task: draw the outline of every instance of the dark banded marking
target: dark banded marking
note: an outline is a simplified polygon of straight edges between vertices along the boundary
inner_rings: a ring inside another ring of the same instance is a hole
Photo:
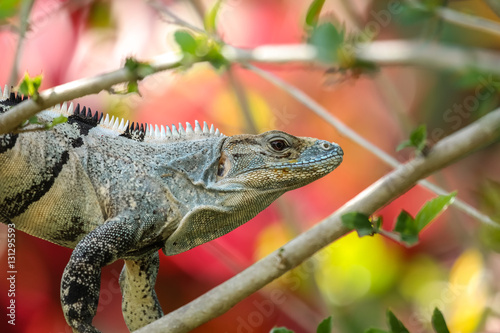
[[[19,95],[13,92],[11,92],[8,98],[4,100],[0,101],[0,103],[3,107],[3,111],[1,112],[6,112],[9,108],[18,104],[27,99],[28,97],[21,95]],[[1,94],[0,97],[1,99]]]
[[[54,240],[60,244],[63,243],[67,244],[75,241],[81,236],[85,233],[85,226],[86,222],[83,218],[77,215],[71,217],[71,222],[67,224],[67,228],[59,231],[58,234],[53,234],[52,236]]]
[[[11,107],[16,105],[28,98],[21,95],[17,95],[13,92],[11,92],[9,98],[4,100],[0,102],[0,113],[4,113],[8,111]],[[4,135],[0,135],[0,154],[4,153],[14,147],[18,138],[18,134],[6,134]]]
[[[143,123],[141,124],[132,122],[132,124],[128,126],[125,130],[120,136],[124,137],[140,142],[144,141],[145,133],[145,128]]]
[[[93,128],[97,126],[101,120],[103,116],[103,114],[96,111],[93,116],[90,108],[87,109],[85,106],[81,110],[78,103],[73,114],[73,115],[69,116],[67,122],[70,124],[75,124],[78,128],[80,132],[80,135],[88,135],[89,131]]]
[[[17,142],[18,134],[6,134],[0,136],[0,154],[4,153],[13,148]]]
[[[52,166],[46,168],[45,172],[40,175],[41,180],[39,182],[35,183],[25,190],[11,197],[6,198],[4,202],[3,212],[6,217],[12,219],[24,213],[28,209],[30,205],[41,199],[52,187],[63,167],[69,160],[69,151],[63,151],[58,161]]]

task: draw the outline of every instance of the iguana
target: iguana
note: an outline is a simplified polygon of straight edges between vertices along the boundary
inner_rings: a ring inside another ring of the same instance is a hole
[[[154,290],[159,264],[159,248],[167,255],[178,254],[223,235],[250,220],[285,192],[305,185],[331,172],[343,161],[343,151],[337,144],[312,138],[298,137],[275,130],[256,135],[225,136],[205,123],[201,126],[196,120],[194,128],[189,124],[167,127],[132,123],[81,107],[66,103],[38,113],[38,124],[26,124],[17,131],[0,137],[0,221],[34,236],[74,250],[62,276],[60,296],[65,319],[74,332],[99,332],[92,324],[98,303],[101,267],[123,258],[125,263],[119,279],[122,295],[122,310],[127,327],[133,331],[155,320],[163,315]],[[0,113],[9,112],[10,108],[24,99],[6,88],[0,94]],[[44,126],[60,115],[67,116],[67,122],[48,129]]]

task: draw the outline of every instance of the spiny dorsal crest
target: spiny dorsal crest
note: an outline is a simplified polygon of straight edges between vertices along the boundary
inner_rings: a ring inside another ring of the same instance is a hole
[[[83,107],[82,109],[78,103],[75,108],[73,103],[64,102],[42,112],[54,116],[60,113],[68,118],[68,123],[75,123],[80,127],[80,131],[86,135],[93,127],[97,131],[102,131],[110,135],[116,135],[126,137],[133,140],[138,141],[161,143],[166,141],[175,140],[190,140],[209,137],[219,137],[224,135],[212,125],[209,127],[207,123],[203,121],[203,127],[196,119],[194,127],[187,121],[185,127],[180,123],[176,127],[173,123],[170,127],[166,125],[155,125],[125,121],[124,119],[106,114],[105,116],[97,111],[93,115],[90,108]],[[18,104],[26,98],[11,92],[6,84],[3,94],[0,87],[0,101],[9,106]]]

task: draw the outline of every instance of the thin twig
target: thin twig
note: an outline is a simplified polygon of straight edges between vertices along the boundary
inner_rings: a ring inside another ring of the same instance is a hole
[[[149,0],[148,2],[150,5],[161,13],[170,18],[171,19],[163,19],[168,23],[169,23],[184,27],[198,33],[207,34],[205,30],[194,25],[181,18],[171,11],[166,5],[161,2],[157,0]]]
[[[203,22],[203,19],[206,11],[203,3],[199,0],[189,0],[187,2],[194,11],[196,14],[196,15],[201,22]]]
[[[450,8],[440,7],[435,10],[436,14],[444,20],[448,22],[456,25],[486,33],[494,34],[495,35],[500,36],[500,23],[484,18],[457,11]]]
[[[21,8],[19,18],[20,24],[18,34],[18,39],[15,53],[14,60],[11,71],[9,81],[9,85],[14,86],[18,80],[19,70],[19,65],[20,59],[22,55],[22,47],[29,24],[29,18],[34,1],[34,0],[21,1]]]
[[[462,71],[466,69],[473,69],[494,75],[500,75],[500,56],[497,52],[493,52],[485,49],[471,48],[465,48],[457,46],[425,43],[421,41],[387,40],[359,44],[351,50],[357,59],[374,63],[380,66],[415,65],[420,65],[424,67]],[[318,61],[316,48],[308,44],[290,44],[286,45],[265,45],[250,49],[242,49],[227,45],[222,48],[222,53],[229,61],[236,62],[287,63],[293,62],[310,63],[327,68],[335,64],[325,64]]]
[[[234,93],[240,107],[243,116],[245,120],[246,127],[249,132],[253,134],[259,133],[253,117],[251,111],[246,91],[239,81],[235,76],[234,70],[231,68],[229,68],[226,73],[230,85]]]
[[[375,90],[389,107],[387,108],[391,115],[399,122],[402,132],[408,134],[413,127],[409,118],[406,112],[407,109],[406,104],[394,83],[388,78],[387,73],[382,71],[374,76],[374,82],[373,82]],[[367,27],[362,27],[363,23],[363,18],[356,9],[353,2],[343,0],[345,1],[341,1],[341,5],[344,10],[349,13],[349,16],[354,25],[356,30],[361,31]]]
[[[496,15],[500,17],[500,2],[497,0],[484,0],[490,8]]]
[[[500,36],[500,23],[483,18],[468,14],[459,12],[449,8],[440,7],[435,12],[444,20],[454,24],[480,31]]]
[[[449,8],[443,7],[440,7],[433,9],[433,12],[444,20],[449,22],[453,24],[476,30],[497,35],[500,35],[500,23],[480,17],[460,12]],[[417,1],[415,0],[406,0],[407,3],[414,8],[419,9],[423,11],[428,11],[428,9]]]
[[[293,97],[337,129],[340,135],[345,136],[365,149],[392,167],[397,168],[402,166],[397,160],[347,126],[320,105],[306,94],[297,88],[291,85],[270,73],[252,65],[245,66],[261,77],[287,92]],[[455,207],[459,209],[468,215],[478,220],[483,223],[496,227],[500,227],[499,224],[494,221],[488,216],[480,212],[470,205],[457,198],[454,202]],[[422,180],[418,183],[439,195],[445,195],[449,194],[447,191],[432,183],[426,180]]]
[[[419,156],[406,164],[400,166],[390,173],[377,181],[339,209],[321,222],[245,270],[186,305],[168,314],[162,318],[136,331],[140,333],[170,332],[175,333],[187,332],[216,317],[227,311],[237,303],[288,271],[297,266],[322,248],[349,232],[341,223],[341,216],[348,212],[356,211],[370,215],[409,189],[418,181],[473,151],[490,143],[497,138],[500,125],[500,109],[497,109],[475,122],[438,142],[426,157]]]
[[[417,41],[409,42],[393,40],[375,42],[363,45],[356,50],[356,57],[361,60],[371,61],[380,66],[395,65],[419,65],[425,67],[444,69],[459,71],[474,69],[486,73],[496,75],[500,75],[500,68],[498,64],[500,60],[500,56],[498,53],[483,49],[465,48],[457,46],[435,44],[431,44]],[[497,64],[496,69],[494,64]]]

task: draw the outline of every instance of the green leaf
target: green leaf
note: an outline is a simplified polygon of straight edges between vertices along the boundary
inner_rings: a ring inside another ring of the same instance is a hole
[[[222,2],[221,0],[217,0],[214,5],[208,12],[205,16],[204,19],[204,27],[207,32],[212,33],[216,33],[217,28],[216,23],[217,16]]]
[[[396,148],[396,150],[397,152],[405,148],[412,147],[413,147],[413,145],[410,140],[406,140],[406,141],[400,143]]]
[[[152,66],[147,62],[143,62],[139,61],[132,57],[127,57],[129,58],[126,58],[124,67],[136,74],[137,78],[141,79],[155,72]]]
[[[419,231],[415,222],[414,218],[406,211],[402,210],[398,217],[397,216],[396,224],[393,231],[399,233],[402,241],[410,246],[418,242],[418,237]]]
[[[431,323],[436,333],[450,333],[448,328],[444,317],[440,310],[436,307],[433,312]]]
[[[19,92],[23,95],[30,96],[34,99],[36,100],[38,96],[38,90],[41,85],[43,75],[39,75],[34,77],[30,77],[28,73],[26,72],[24,77],[20,83],[19,86]]]
[[[138,87],[138,83],[135,79],[135,81],[129,81],[127,85],[127,93],[138,93],[140,95]]]
[[[28,119],[28,123],[31,124],[40,124],[40,123],[37,116],[32,116],[32,117]]]
[[[313,31],[309,40],[310,44],[316,46],[318,53],[318,58],[322,61],[330,63],[335,62],[340,58],[338,52],[342,46],[345,40],[345,30],[337,29],[332,23],[325,23],[316,27]]]
[[[125,63],[124,67],[131,71],[135,71],[139,66],[139,61],[132,57],[127,57],[125,61]]]
[[[56,125],[67,122],[68,118],[62,115],[59,115],[59,116],[55,118],[52,120],[52,124],[55,126]]]
[[[418,230],[414,222],[414,218],[407,212],[403,209],[399,215],[398,215],[395,227],[394,226],[394,231],[401,233],[418,233]]]
[[[277,327],[273,328],[270,332],[271,333],[294,333],[294,331],[292,331],[284,327]]]
[[[197,48],[198,43],[192,34],[186,30],[179,30],[174,33],[174,38],[177,43],[180,47],[183,52],[188,54],[195,55]]]
[[[218,70],[229,64],[229,63],[225,57],[221,54],[220,50],[221,48],[219,44],[213,41],[209,42],[209,48],[207,54],[202,58],[208,61],[214,68]]]
[[[354,68],[361,71],[361,72],[370,74],[375,73],[379,71],[379,66],[374,62],[373,62],[366,60],[354,59],[354,63],[352,64],[352,68]]]
[[[372,217],[372,224],[376,230],[380,230],[381,226],[382,228],[383,221],[383,217],[381,216],[375,216],[377,217]]]
[[[426,126],[427,125],[423,124],[416,128],[410,135],[409,140],[405,141],[401,143],[397,146],[396,151],[399,151],[407,147],[413,147],[415,148],[417,152],[422,152],[426,146],[427,140],[427,133]]]
[[[420,231],[436,217],[453,202],[456,196],[457,192],[453,192],[448,195],[442,195],[435,198],[427,202],[421,210],[417,214],[415,218],[415,222],[418,229]]]
[[[475,68],[464,68],[461,73],[458,73],[458,77],[454,80],[454,85],[459,88],[464,89],[475,89],[480,86],[489,90],[491,89],[497,92],[500,90],[500,77]]]
[[[51,123],[45,125],[45,129],[48,130],[59,124],[61,124],[67,122],[68,118],[62,115],[59,115],[59,116],[53,119]]]
[[[317,333],[331,333],[333,328],[332,317],[330,316],[322,321],[318,326],[317,329]]]
[[[316,26],[318,22],[320,13],[324,4],[325,0],[313,0],[310,5],[307,11],[306,15],[305,22],[307,26],[312,27]]]
[[[41,85],[42,80],[43,76],[43,75],[40,74],[32,78],[32,88],[31,86],[32,90],[33,88],[32,95],[38,94],[38,90]]]
[[[423,150],[426,144],[427,138],[427,134],[426,125],[422,124],[410,134],[410,139],[413,144],[419,152]]]
[[[94,28],[114,28],[116,24],[113,17],[113,12],[111,4],[109,1],[97,0],[99,1],[92,1],[89,10],[87,17],[87,23],[89,27]]]
[[[154,69],[153,68],[149,63],[141,62],[140,61],[140,65],[136,72],[139,78],[143,78],[154,73]]]
[[[369,219],[369,216],[361,213],[355,212],[351,212],[345,214],[341,216],[342,223],[346,227],[357,231],[359,237],[370,235],[374,235],[375,231],[372,224]]]
[[[391,333],[409,333],[408,329],[404,326],[400,320],[389,310],[387,310],[387,317],[390,330]]]

